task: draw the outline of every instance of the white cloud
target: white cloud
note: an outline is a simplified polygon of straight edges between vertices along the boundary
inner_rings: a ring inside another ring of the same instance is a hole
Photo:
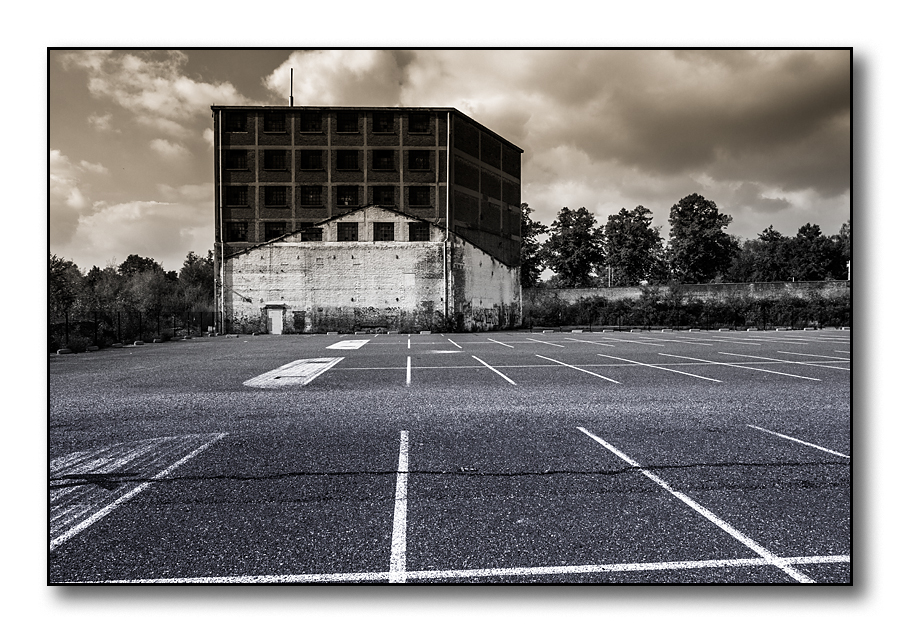
[[[202,134],[203,139],[207,142],[210,148],[214,148],[214,132],[212,128],[206,128]]]
[[[248,102],[231,83],[207,83],[184,76],[183,67],[188,57],[180,51],[128,51],[79,51],[64,55],[63,62],[66,67],[78,67],[88,72],[88,89],[95,98],[106,98],[137,115],[137,121],[173,135],[186,131],[182,124],[198,116],[209,116],[210,104],[242,104]],[[100,115],[91,120],[95,127],[110,122]]]
[[[180,159],[185,158],[191,155],[190,151],[183,145],[177,142],[173,142],[163,139],[153,139],[150,143],[150,147],[164,158],[169,159]]]
[[[291,69],[293,68],[293,87],[294,103],[298,105],[346,105],[395,106],[400,104],[400,88],[404,72],[403,67],[410,57],[410,53],[381,50],[318,50],[292,53],[289,58],[264,79],[264,85],[286,105],[291,89]]]
[[[100,131],[112,131],[112,113],[101,115],[95,113],[88,116],[88,122],[91,126]]]
[[[79,164],[82,169],[96,174],[108,174],[109,172],[108,168],[99,163],[91,163],[85,160],[81,160]]]

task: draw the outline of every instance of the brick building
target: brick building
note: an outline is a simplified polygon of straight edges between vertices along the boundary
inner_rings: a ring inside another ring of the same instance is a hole
[[[264,320],[267,331],[350,331],[367,328],[480,330],[515,326],[521,322],[521,293],[519,277],[521,149],[453,108],[395,108],[214,106],[216,301],[224,319],[219,331],[231,331]]]

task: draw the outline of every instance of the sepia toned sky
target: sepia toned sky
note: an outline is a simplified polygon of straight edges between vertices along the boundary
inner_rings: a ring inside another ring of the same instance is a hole
[[[55,50],[49,51],[50,251],[86,267],[122,262],[130,252],[155,258],[171,271],[179,268],[188,250],[204,253],[213,246],[212,104],[288,104],[292,67],[295,105],[419,106],[455,107],[524,149],[522,199],[537,211],[533,216],[549,225],[561,207],[587,207],[602,222],[623,207],[646,206],[666,236],[670,206],[695,191],[716,202],[721,211],[734,217],[728,232],[750,239],[770,225],[792,236],[804,222],[818,223],[826,234],[836,233],[850,215],[851,143],[851,52],[847,50],[310,50]]]

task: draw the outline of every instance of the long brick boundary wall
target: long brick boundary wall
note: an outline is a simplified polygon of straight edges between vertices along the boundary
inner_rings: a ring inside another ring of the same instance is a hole
[[[677,287],[685,299],[695,298],[704,301],[725,297],[776,298],[786,296],[805,298],[815,295],[827,298],[842,297],[850,294],[850,281],[819,281],[815,282],[767,282],[745,283],[685,284]],[[555,297],[567,303],[573,303],[582,298],[602,297],[609,300],[636,299],[641,296],[642,287],[632,287],[592,288],[533,288],[523,289],[523,301],[534,302]],[[659,286],[661,297],[669,294],[671,290],[669,286]]]

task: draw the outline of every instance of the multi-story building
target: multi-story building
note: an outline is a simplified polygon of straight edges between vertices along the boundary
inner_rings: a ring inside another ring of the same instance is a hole
[[[219,331],[230,331],[264,318],[269,332],[351,330],[375,327],[390,329],[490,329],[517,325],[521,319],[521,292],[519,280],[521,149],[453,108],[398,108],[213,106],[215,163],[216,300],[223,317]]]

